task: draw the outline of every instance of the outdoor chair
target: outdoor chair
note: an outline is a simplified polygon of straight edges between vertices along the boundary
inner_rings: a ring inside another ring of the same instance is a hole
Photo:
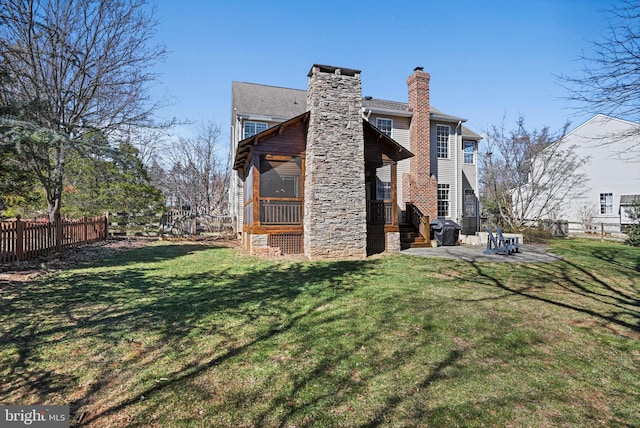
[[[513,253],[518,252],[520,245],[518,237],[510,238],[506,238],[504,237],[501,229],[497,226],[495,227],[496,231],[495,236],[490,227],[486,227],[488,234],[487,247],[483,254],[503,254],[508,256]]]

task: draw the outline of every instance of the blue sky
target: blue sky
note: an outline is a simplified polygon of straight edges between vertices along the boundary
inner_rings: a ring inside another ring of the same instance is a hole
[[[577,74],[583,66],[578,57],[590,54],[592,41],[600,39],[608,27],[609,0],[402,1],[391,2],[350,0],[297,1],[187,0],[151,0],[155,5],[158,24],[157,40],[167,46],[169,55],[157,68],[162,84],[154,89],[155,95],[166,94],[172,98],[174,104],[160,112],[163,117],[187,118],[197,122],[211,121],[222,126],[224,143],[228,140],[230,121],[231,84],[233,80],[304,89],[307,85],[307,72],[314,63],[361,69],[363,96],[407,102],[406,79],[417,65],[431,74],[431,104],[442,111],[468,119],[467,126],[480,133],[492,125],[499,125],[504,117],[510,130],[520,114],[525,117],[528,129],[546,126],[558,131],[568,119],[576,127],[590,116],[577,112],[566,99],[567,91],[560,86],[557,75]],[[175,129],[179,136],[194,132],[195,126]]]

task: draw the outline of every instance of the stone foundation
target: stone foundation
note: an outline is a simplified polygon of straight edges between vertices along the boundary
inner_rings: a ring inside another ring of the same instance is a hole
[[[400,232],[387,232],[386,235],[386,252],[393,253],[400,252],[401,248]]]

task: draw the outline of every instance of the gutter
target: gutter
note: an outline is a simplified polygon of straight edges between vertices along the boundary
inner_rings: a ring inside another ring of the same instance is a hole
[[[399,110],[389,109],[370,107],[363,107],[364,110],[368,110],[370,115],[370,113],[373,113],[387,115],[399,116],[402,117],[411,117],[413,116],[413,112],[409,111],[405,111]]]

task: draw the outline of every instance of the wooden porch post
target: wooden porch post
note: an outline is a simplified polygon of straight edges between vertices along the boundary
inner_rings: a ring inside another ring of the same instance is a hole
[[[391,187],[392,209],[392,220],[391,225],[398,225],[398,215],[397,192],[397,162],[393,162],[391,165]]]
[[[260,215],[261,209],[260,202],[260,168],[259,155],[254,154],[252,163],[251,168],[253,168],[253,184],[252,182],[253,190],[252,194],[253,200],[253,225],[259,226],[261,223]]]

